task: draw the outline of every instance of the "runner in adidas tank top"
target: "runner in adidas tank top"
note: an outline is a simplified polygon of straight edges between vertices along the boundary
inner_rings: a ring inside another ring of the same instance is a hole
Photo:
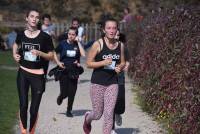
[[[20,107],[19,116],[21,132],[23,134],[27,134],[27,119],[28,101],[28,97],[29,87],[31,87],[31,96],[30,117],[30,125],[29,132],[30,134],[34,134],[35,132],[36,123],[38,118],[38,114],[39,106],[41,101],[42,95],[45,89],[45,85],[44,72],[43,68],[44,66],[44,59],[49,60],[53,59],[53,49],[54,51],[52,40],[50,36],[43,32],[37,29],[37,25],[39,21],[39,13],[38,11],[34,9],[35,10],[30,10],[27,14],[26,18],[27,24],[26,23],[27,28],[26,30],[22,32],[17,34],[16,42],[13,46],[13,56],[16,62],[18,62],[20,67],[19,68],[17,78],[17,86],[18,90]]]
[[[94,43],[88,54],[87,62],[87,66],[94,69],[92,74],[91,83],[90,95],[92,103],[93,110],[89,112],[86,112],[83,127],[85,134],[89,134],[91,131],[91,124],[92,120],[99,120],[104,112],[103,134],[110,134],[112,129],[113,121],[113,114],[116,101],[118,92],[118,80],[117,75],[123,68],[125,63],[124,58],[124,52],[123,50],[124,48],[122,43],[118,43],[115,39],[115,36],[118,28],[117,25],[117,21],[114,19],[109,18],[105,21],[103,25],[103,32],[106,35]]]

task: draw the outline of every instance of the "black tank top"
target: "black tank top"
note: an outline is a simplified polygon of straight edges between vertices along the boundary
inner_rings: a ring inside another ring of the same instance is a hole
[[[97,55],[96,54],[95,61],[101,61],[107,58],[112,57],[112,61],[113,61],[111,65],[98,68],[94,69],[92,75],[91,82],[95,84],[98,84],[107,86],[111,84],[116,84],[118,83],[118,79],[117,74],[114,69],[118,63],[119,64],[120,64],[121,54],[121,44],[119,43],[116,49],[112,50],[108,48],[105,42],[104,38],[102,38],[103,42],[103,48]]]

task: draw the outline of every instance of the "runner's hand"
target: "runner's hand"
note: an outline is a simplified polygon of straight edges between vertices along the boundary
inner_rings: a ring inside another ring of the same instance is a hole
[[[130,65],[130,63],[128,62],[126,62],[125,67],[124,66],[123,71],[128,71],[128,69]]]
[[[22,57],[18,54],[13,54],[13,57],[16,62],[20,62],[19,61],[21,58]]]
[[[65,67],[63,62],[58,62],[58,64],[57,62],[58,66],[64,69]]]
[[[31,52],[33,55],[40,56],[41,51],[34,49],[32,49]]]
[[[80,42],[81,41],[79,36],[76,36],[75,40],[78,42]]]
[[[118,65],[117,67],[116,65],[115,70],[116,73],[120,73],[121,71],[121,69]]]
[[[80,64],[77,60],[73,63],[76,64],[78,66],[80,66]]]
[[[104,65],[111,65],[112,63],[112,58],[108,58],[104,60]]]

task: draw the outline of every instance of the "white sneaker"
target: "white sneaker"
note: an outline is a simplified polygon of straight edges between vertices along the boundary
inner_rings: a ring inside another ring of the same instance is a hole
[[[113,131],[112,129],[111,134],[117,134],[114,129]]]
[[[115,121],[118,126],[121,126],[122,124],[122,116],[119,114],[115,114]]]

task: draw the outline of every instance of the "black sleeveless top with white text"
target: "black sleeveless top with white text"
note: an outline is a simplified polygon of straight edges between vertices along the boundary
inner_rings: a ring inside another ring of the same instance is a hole
[[[54,50],[53,44],[52,42],[52,38],[47,34],[41,31],[40,32],[38,36],[34,38],[29,38],[25,35],[24,31],[22,32],[20,32],[17,34],[16,43],[18,46],[19,50],[18,50],[21,57],[19,64],[24,67],[31,69],[39,69],[44,68],[45,64],[45,59],[40,56],[33,55],[30,51],[33,49],[35,49],[41,51],[45,53],[47,53]]]
[[[104,38],[102,38],[103,40],[103,49],[96,55],[95,60],[96,62],[101,61],[108,58],[112,57],[112,64],[110,65],[105,66],[94,69],[92,74],[91,83],[103,85],[107,86],[112,84],[116,84],[118,83],[118,79],[117,74],[114,69],[115,69],[116,65],[120,64],[121,54],[121,44],[119,43],[116,49],[112,50],[108,48],[105,42]]]

